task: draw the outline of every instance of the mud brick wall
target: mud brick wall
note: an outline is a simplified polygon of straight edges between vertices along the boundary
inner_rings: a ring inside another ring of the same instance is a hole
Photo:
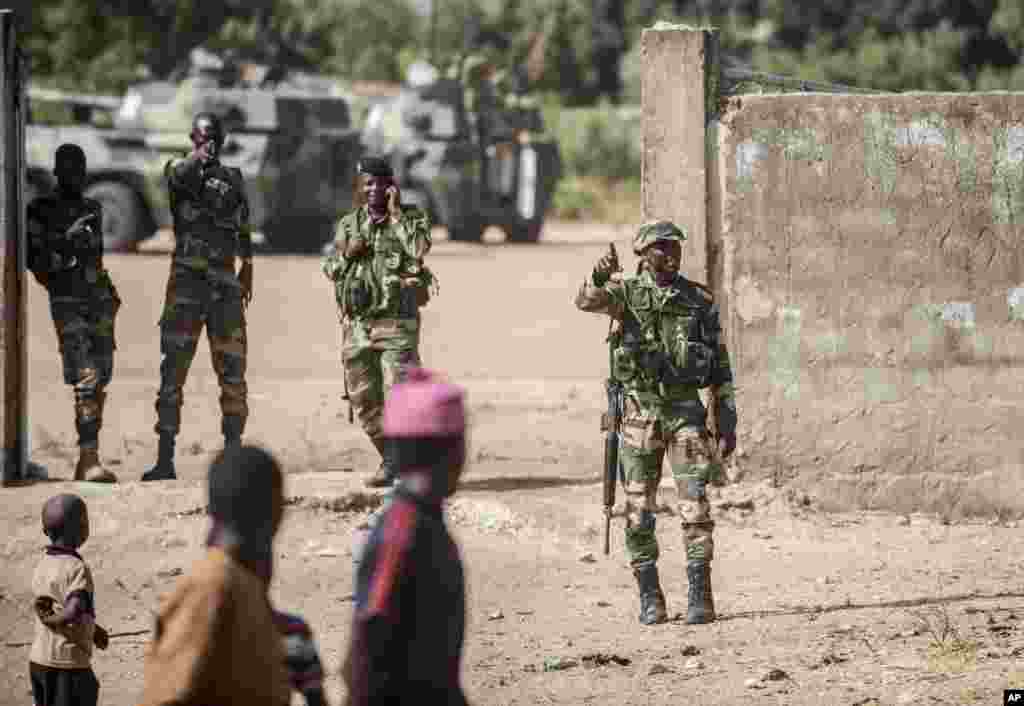
[[[953,516],[1024,513],[1024,256],[1024,95],[1005,94],[770,95],[733,97],[723,104],[717,135],[717,162],[707,185],[716,198],[721,258],[716,279],[740,392],[742,463],[750,470],[799,484],[823,506],[941,512]]]
[[[1024,516],[1024,259],[1020,242],[1024,225],[1024,94],[749,95],[715,100],[715,31],[681,26],[660,26],[643,32],[643,218],[666,217],[685,223],[696,236],[684,251],[684,274],[712,283],[718,295],[737,380],[740,418],[738,465],[743,472],[772,479],[807,493],[820,508],[939,512],[946,516]]]

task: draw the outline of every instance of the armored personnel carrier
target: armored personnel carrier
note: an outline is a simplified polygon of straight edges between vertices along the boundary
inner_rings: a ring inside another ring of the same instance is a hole
[[[65,141],[76,142],[84,148],[88,162],[86,195],[104,204],[104,244],[110,251],[130,251],[160,228],[172,225],[162,171],[169,157],[189,151],[188,133],[194,113],[209,110],[223,118],[229,135],[221,155],[224,163],[243,170],[256,238],[274,250],[315,251],[331,238],[334,221],[352,206],[354,166],[361,152],[359,133],[352,125],[348,98],[332,79],[310,74],[288,73],[267,81],[268,67],[253,67],[247,73],[223,67],[189,71],[174,81],[155,81],[132,86],[114,107],[106,98],[92,109],[111,112],[110,120],[86,119],[81,97],[43,91],[29,91],[28,151],[32,188],[44,188],[56,146]],[[73,119],[70,125],[55,125],[31,117],[54,114],[40,103],[62,104]]]
[[[544,136],[543,121],[538,108],[494,104],[473,115],[466,107],[466,87],[457,79],[442,77],[427,64],[414,65],[398,96],[371,108],[362,136],[368,151],[389,156],[402,189],[403,200],[426,209],[434,223],[447,226],[450,240],[479,242],[488,226],[496,226],[505,232],[508,242],[537,242],[561,172],[561,159],[556,141]],[[480,120],[487,120],[487,130],[480,129]]]

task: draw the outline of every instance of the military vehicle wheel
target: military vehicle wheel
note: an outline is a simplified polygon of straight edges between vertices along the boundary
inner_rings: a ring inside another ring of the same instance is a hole
[[[537,243],[539,240],[543,223],[540,219],[533,220],[521,220],[505,224],[503,228],[506,234],[507,241],[511,243]]]
[[[128,252],[136,250],[138,242],[150,234],[143,232],[145,219],[141,203],[134,190],[122,183],[108,181],[94,183],[87,188],[84,195],[99,202],[103,209],[103,243],[105,252]]]

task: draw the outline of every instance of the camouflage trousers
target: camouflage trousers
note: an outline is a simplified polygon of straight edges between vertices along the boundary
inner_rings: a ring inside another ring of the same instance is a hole
[[[374,441],[380,440],[383,404],[390,387],[402,378],[405,368],[421,365],[418,350],[420,321],[416,318],[384,319],[357,319],[347,318],[342,321],[342,362],[350,401],[355,415],[366,434]]]
[[[663,411],[657,412],[627,396],[623,415],[621,458],[626,483],[625,488],[626,519],[625,542],[631,566],[635,567],[658,561],[659,549],[655,532],[655,509],[664,460],[668,458],[677,494],[676,509],[682,525],[687,561],[709,561],[713,559],[713,524],[706,492],[707,483],[715,481],[720,470],[712,462],[711,438],[703,423],[697,423],[693,414],[674,415]]]
[[[232,267],[193,268],[172,262],[161,323],[161,380],[156,402],[157,420],[155,432],[176,437],[180,428],[184,386],[202,331],[205,325],[213,365],[221,391],[222,431],[227,435],[241,435],[248,417],[247,390],[245,379],[247,352],[246,322],[240,283]]]
[[[105,389],[112,379],[114,365],[115,337],[115,319],[121,303],[114,287],[110,284],[101,291],[98,297],[87,299],[76,297],[51,296],[50,305],[62,361],[64,383],[73,386],[75,398],[75,424],[80,448],[97,448],[106,397]]]

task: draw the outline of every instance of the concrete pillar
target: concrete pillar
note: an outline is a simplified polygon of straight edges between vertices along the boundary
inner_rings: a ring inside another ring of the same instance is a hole
[[[687,278],[709,284],[709,249],[708,206],[709,180],[716,175],[709,172],[710,164],[716,162],[717,134],[707,129],[716,119],[718,76],[718,41],[716,31],[675,25],[661,25],[643,31],[641,41],[642,79],[642,220],[668,219],[688,228],[689,238],[683,249],[682,272]],[[712,263],[716,251],[711,247]]]
[[[3,313],[3,326],[0,330],[0,469],[4,485],[27,479],[27,363],[25,252],[24,203],[25,149],[24,60],[18,48],[15,14],[9,10],[0,10],[0,114],[0,238],[4,239],[0,255],[2,282],[0,289],[0,309]]]

